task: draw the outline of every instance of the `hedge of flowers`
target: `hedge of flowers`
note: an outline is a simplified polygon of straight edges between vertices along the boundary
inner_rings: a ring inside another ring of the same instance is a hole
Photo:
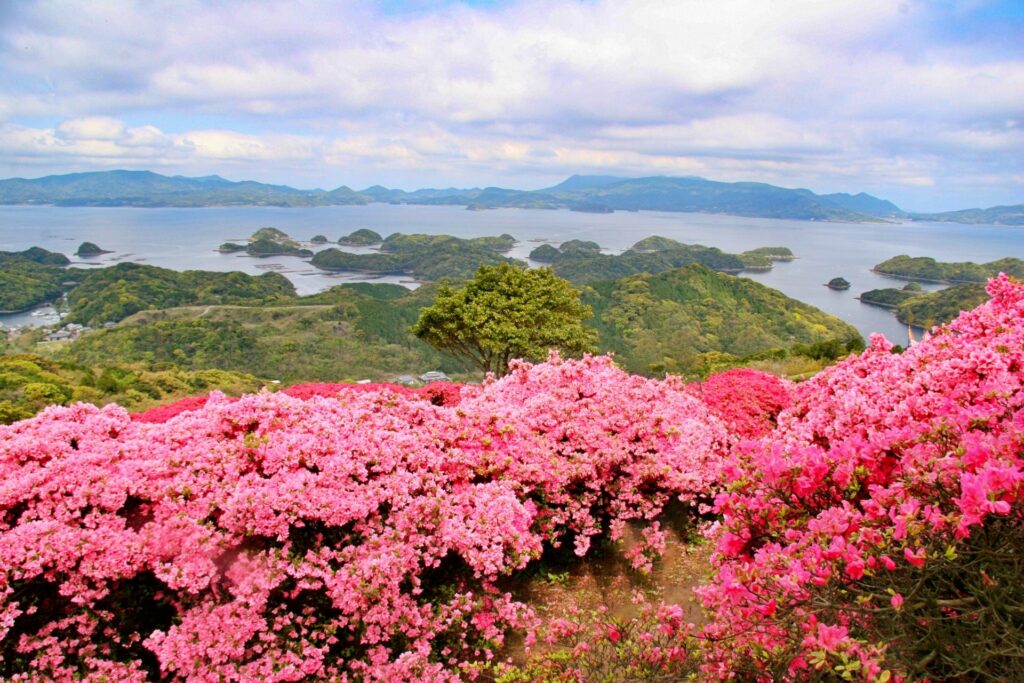
[[[384,383],[355,384],[351,383],[308,383],[290,386],[280,392],[296,398],[306,399],[315,396],[332,397],[342,393],[361,393],[386,391],[400,394],[408,398],[416,398],[427,400],[436,405],[455,405],[460,401],[463,390],[470,390],[469,386],[442,382],[433,382],[419,388],[411,388],[399,385]],[[132,419],[136,421],[155,423],[162,423],[184,412],[196,410],[205,406],[209,395],[187,397],[131,415]]]
[[[885,339],[876,336],[867,351],[825,371],[797,388],[794,403],[778,417],[779,427],[761,442],[747,442],[735,450],[723,472],[725,491],[716,498],[717,573],[702,598],[716,618],[704,635],[717,644],[706,674],[760,676],[767,680],[816,678],[946,680],[1020,680],[1024,674],[1024,354],[1024,285],[1003,276],[988,284],[991,301],[966,314],[903,353],[894,355]]]
[[[503,673],[506,681],[577,680],[637,673],[654,680],[695,676],[707,680],[1017,680],[1024,669],[1024,298],[1024,284],[1002,276],[988,285],[992,299],[898,355],[884,339],[797,387],[754,371],[731,371],[698,386],[628,376],[603,357],[516,365],[504,379],[429,393],[380,386],[312,385],[230,399],[216,393],[143,421],[115,406],[54,408],[0,431],[0,676],[6,680],[235,680],[440,681],[473,678],[500,649],[510,628],[533,632],[539,619],[502,586],[550,547],[565,545],[584,557],[597,537],[617,539],[634,523],[643,538],[630,556],[636,569],[648,570],[666,540],[659,518],[668,502],[713,503],[714,575],[699,592],[711,619],[702,629],[683,623],[680,609],[658,604],[630,622],[549,623],[539,631],[570,646]]]
[[[722,424],[676,380],[656,381],[625,375],[607,357],[570,361],[554,356],[544,365],[518,364],[507,377],[459,394],[458,405],[442,405],[381,386],[374,390],[261,393],[231,400],[215,393],[204,404],[160,422],[134,420],[119,406],[52,407],[32,419],[0,429],[0,676],[7,680],[301,680],[444,681],[467,676],[501,646],[506,629],[532,625],[530,609],[499,588],[500,578],[523,568],[549,545],[569,544],[581,556],[597,535],[619,536],[629,521],[646,528],[634,562],[643,568],[664,538],[657,519],[663,505],[676,497],[689,501],[712,488],[715,469],[732,440]]]

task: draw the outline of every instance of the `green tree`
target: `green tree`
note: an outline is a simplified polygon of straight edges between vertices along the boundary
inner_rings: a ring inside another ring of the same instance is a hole
[[[501,376],[507,373],[509,361],[516,358],[543,360],[550,349],[557,349],[570,355],[593,350],[596,335],[582,325],[582,321],[592,315],[591,308],[581,303],[579,293],[569,282],[558,277],[548,268],[530,270],[505,263],[494,266],[481,266],[473,279],[460,288],[441,285],[432,305],[422,310],[411,332],[439,350],[446,351],[483,371]]]

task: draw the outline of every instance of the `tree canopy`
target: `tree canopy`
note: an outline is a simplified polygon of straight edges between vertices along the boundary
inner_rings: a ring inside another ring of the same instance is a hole
[[[481,266],[473,279],[461,287],[440,286],[433,304],[423,310],[412,330],[415,335],[439,349],[450,353],[480,370],[501,376],[507,373],[509,361],[516,358],[542,360],[553,348],[572,355],[593,350],[596,336],[582,325],[582,321],[592,315],[590,307],[581,303],[579,293],[569,282],[558,277],[548,268],[529,270],[506,263],[493,266]]]

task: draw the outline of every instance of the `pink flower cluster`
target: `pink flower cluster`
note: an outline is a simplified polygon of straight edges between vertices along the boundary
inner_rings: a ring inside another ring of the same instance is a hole
[[[473,389],[446,388],[429,396],[383,387],[336,391],[334,387],[248,395],[234,401],[214,392],[209,400],[162,422],[134,420],[119,406],[50,407],[35,418],[0,428],[0,676],[6,680],[145,680],[159,677],[198,680],[456,681],[500,647],[507,628],[532,624],[531,611],[498,587],[500,578],[523,568],[549,544],[570,543],[581,556],[598,534],[620,535],[628,522],[646,526],[649,545],[636,558],[642,567],[662,537],[654,521],[671,498],[689,501],[713,488],[715,472],[732,439],[720,421],[676,380],[656,381],[627,375],[603,357],[571,361],[554,356],[542,365],[517,364],[508,376]]]
[[[768,373],[746,368],[737,368],[709,376],[705,382],[691,386],[694,391],[727,425],[738,436],[752,438],[763,436],[775,428],[778,414],[793,401],[794,383]]]
[[[354,384],[350,383],[309,383],[290,386],[282,390],[283,393],[296,398],[306,399],[314,396],[331,397],[343,392],[372,393],[384,390],[411,398],[425,399],[436,405],[456,405],[461,399],[462,385],[445,382],[432,382],[423,387],[414,389],[395,384],[383,383]],[[183,412],[197,410],[206,404],[209,396],[204,395],[183,398],[168,404],[161,405],[132,415],[132,419],[136,421],[155,423],[162,423]]]
[[[708,671],[725,676],[738,670],[769,671],[769,658],[785,658],[784,674],[797,678],[826,674],[872,680],[899,676],[899,671],[886,672],[892,645],[878,635],[877,624],[910,606],[897,587],[911,586],[917,610],[939,599],[944,629],[970,618],[958,608],[978,604],[976,597],[934,578],[954,565],[963,546],[997,522],[1019,527],[1024,519],[1024,285],[1002,275],[988,285],[992,300],[932,333],[902,354],[892,354],[890,343],[876,336],[867,351],[826,370],[796,389],[794,403],[779,416],[777,429],[759,441],[747,441],[736,448],[722,470],[723,490],[714,501],[721,520],[712,533],[717,542],[716,575],[700,593],[715,619],[705,634],[720,645]],[[944,650],[921,658],[947,657],[964,643],[946,642]],[[914,626],[929,628],[923,617]]]

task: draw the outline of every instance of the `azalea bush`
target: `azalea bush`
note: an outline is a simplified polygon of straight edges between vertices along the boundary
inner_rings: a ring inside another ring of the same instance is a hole
[[[302,680],[443,681],[469,676],[501,647],[508,628],[536,625],[530,609],[499,588],[502,578],[522,569],[552,546],[566,545],[583,557],[595,537],[619,537],[628,522],[640,526],[645,539],[632,559],[642,569],[665,540],[657,518],[668,501],[693,501],[713,488],[716,466],[733,440],[721,422],[676,380],[656,381],[626,375],[604,357],[570,361],[554,357],[542,365],[516,364],[508,376],[475,389],[443,392],[444,401],[387,388],[260,393],[231,400],[217,393],[162,421],[134,420],[119,406],[51,407],[33,419],[0,428],[0,676],[7,680]]]
[[[399,385],[383,383],[354,384],[350,383],[306,383],[287,387],[280,392],[296,398],[306,399],[314,396],[333,397],[343,393],[370,393],[384,391],[399,394],[408,398],[416,398],[427,400],[436,405],[455,405],[460,401],[463,389],[470,390],[464,385],[454,384],[446,382],[433,382],[415,389]],[[208,400],[208,395],[188,397],[140,412],[132,414],[132,419],[140,422],[161,423],[184,412],[202,408]]]
[[[943,680],[1017,680],[1024,669],[1024,585],[1021,581],[1024,544],[1024,285],[1002,276],[989,284],[990,300],[899,355],[879,336],[865,353],[834,366],[797,388],[793,405],[779,415],[777,429],[763,439],[739,445],[722,471],[725,490],[714,502],[721,521],[712,532],[717,541],[716,576],[701,594],[714,619],[704,634],[714,645],[705,675],[739,675],[770,680],[821,678]]]
[[[795,384],[772,374],[749,368],[738,368],[711,375],[703,382],[692,386],[694,393],[718,416],[723,420],[732,432],[741,437],[753,438],[762,436],[772,431],[776,427],[778,414],[792,402]]]

